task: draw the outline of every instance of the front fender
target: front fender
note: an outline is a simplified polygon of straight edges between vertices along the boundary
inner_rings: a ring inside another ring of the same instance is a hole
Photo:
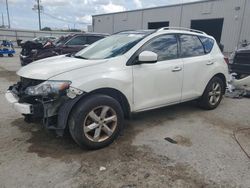
[[[73,99],[68,100],[60,106],[58,113],[57,120],[57,127],[56,132],[58,136],[63,136],[64,132],[65,129],[68,123],[68,119],[73,107],[86,93],[82,93],[84,94],[78,96]]]

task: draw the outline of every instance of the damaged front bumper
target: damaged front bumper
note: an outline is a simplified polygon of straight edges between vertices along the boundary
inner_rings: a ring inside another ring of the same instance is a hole
[[[56,131],[57,135],[62,136],[67,125],[68,120],[71,110],[76,102],[80,100],[84,92],[81,91],[75,88],[71,88],[64,92],[59,95],[54,95],[43,97],[45,96],[29,96],[21,94],[20,83],[10,86],[5,95],[6,100],[11,104],[16,111],[24,115],[26,122],[35,122],[39,121],[43,123],[44,127],[48,129],[52,129]]]
[[[15,95],[12,91],[8,90],[5,94],[5,97],[7,101],[11,104],[12,104],[12,105],[16,111],[22,114],[31,114],[33,113],[32,106],[31,104],[25,103],[19,103],[18,100],[19,102],[19,97]]]

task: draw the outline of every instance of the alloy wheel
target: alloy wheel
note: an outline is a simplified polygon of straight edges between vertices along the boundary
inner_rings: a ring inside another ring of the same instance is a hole
[[[222,93],[222,89],[220,83],[216,82],[215,81],[212,85],[211,89],[208,94],[209,99],[209,103],[214,106],[215,105],[217,104],[220,99]]]
[[[91,141],[96,142],[102,142],[106,140],[112,136],[117,126],[117,115],[113,108],[112,108],[108,106],[98,106],[89,112],[86,117],[84,121],[83,128],[84,135]]]

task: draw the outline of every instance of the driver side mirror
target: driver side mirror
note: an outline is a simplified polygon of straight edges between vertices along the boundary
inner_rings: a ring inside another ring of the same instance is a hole
[[[155,53],[151,51],[144,51],[140,53],[138,58],[138,62],[139,64],[150,63],[156,63],[158,59],[158,55]]]

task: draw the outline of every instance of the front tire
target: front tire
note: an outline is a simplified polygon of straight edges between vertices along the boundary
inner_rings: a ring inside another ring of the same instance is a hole
[[[225,90],[225,85],[222,79],[218,77],[215,77],[211,79],[206,87],[206,88],[202,96],[199,100],[199,106],[204,109],[208,110],[212,110],[216,108],[220,103],[223,97],[223,94]]]
[[[120,105],[116,100],[111,97],[105,95],[95,94],[87,97],[80,101],[73,110],[70,116],[69,123],[69,130],[72,137],[77,144],[83,148],[94,149],[99,149],[109,145],[116,139],[123,125],[123,114],[122,109]]]

